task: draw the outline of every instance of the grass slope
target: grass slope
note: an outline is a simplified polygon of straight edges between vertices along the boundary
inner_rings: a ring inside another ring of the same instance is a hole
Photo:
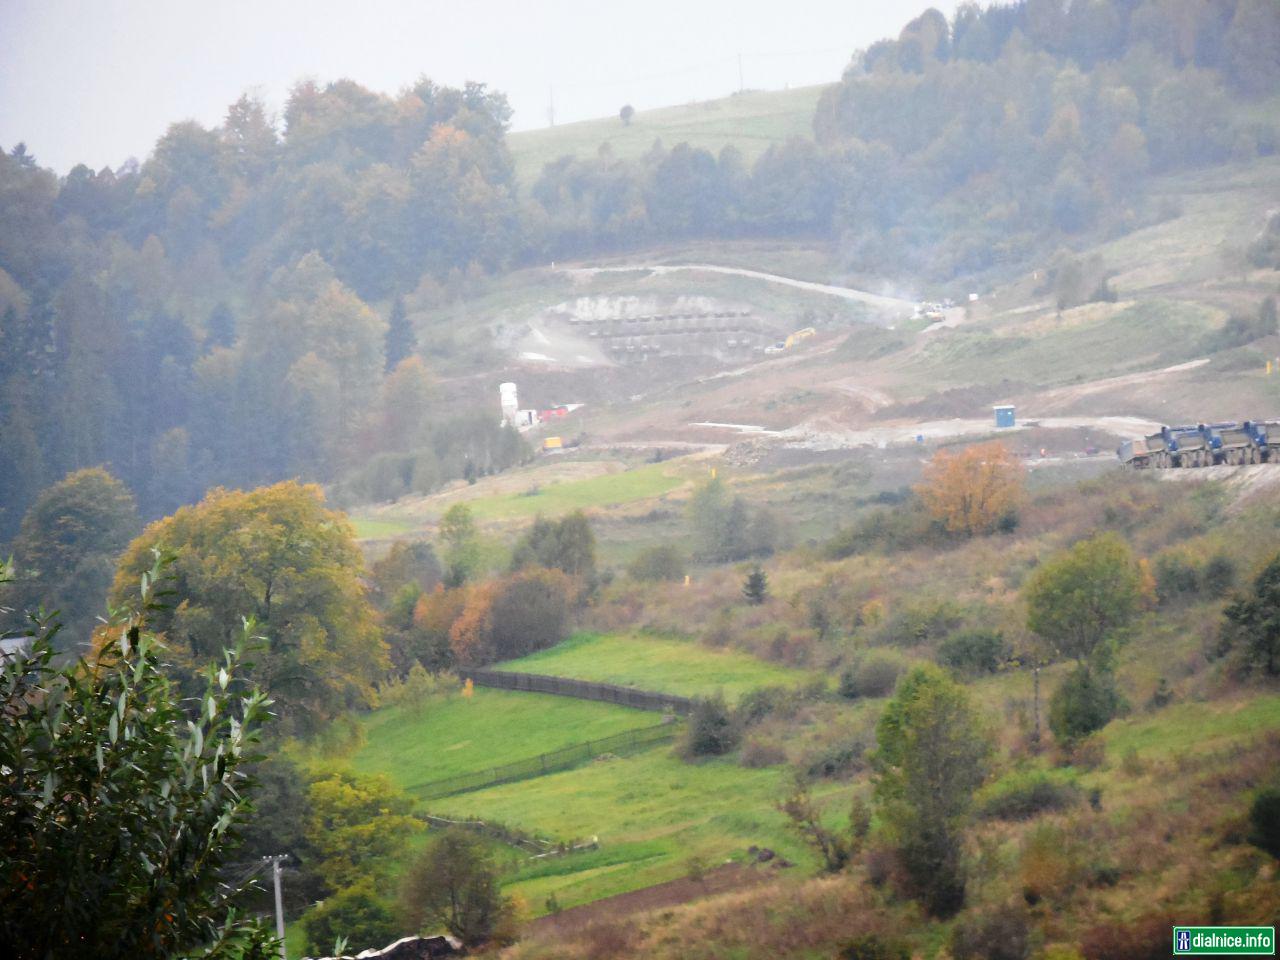
[[[580,509],[612,506],[659,496],[675,489],[685,482],[662,465],[655,464],[631,470],[580,480],[554,483],[546,486],[533,485],[525,491],[469,501],[469,505],[478,520],[494,520],[530,517],[540,514],[552,518]]]
[[[773,848],[788,858],[809,865],[811,857],[790,832],[775,805],[787,789],[789,775],[784,767],[749,770],[723,759],[690,765],[674,757],[669,748],[658,748],[636,756],[600,761],[574,770],[439,800],[435,805],[437,813],[491,819],[560,837],[599,837],[600,850],[531,865],[508,878],[507,889],[524,897],[534,913],[542,913],[546,898],[553,893],[561,906],[567,907],[685,876],[694,857],[708,867],[742,852],[753,843]]]
[[[652,147],[659,138],[668,149],[683,141],[716,153],[725,146],[735,145],[751,163],[771,145],[798,136],[811,137],[813,116],[824,85],[781,91],[752,91],[720,99],[637,112],[628,126],[615,117],[577,122],[549,128],[512,133],[507,137],[520,183],[526,187],[535,181],[545,165],[564,155],[591,157],[605,144],[619,158],[636,159]]]
[[[606,704],[546,695],[476,688],[471,699],[457,694],[432,699],[414,711],[401,706],[378,709],[363,720],[364,743],[350,758],[350,766],[360,774],[382,773],[410,793],[414,785],[532,757],[541,753],[659,723],[657,714]]]
[[[691,641],[640,635],[601,635],[582,633],[550,649],[498,665],[497,669],[551,675],[616,684],[684,696],[705,696],[721,690],[730,701],[751,690],[766,685],[796,685],[808,678],[805,672],[766,662],[739,651],[712,649]]]

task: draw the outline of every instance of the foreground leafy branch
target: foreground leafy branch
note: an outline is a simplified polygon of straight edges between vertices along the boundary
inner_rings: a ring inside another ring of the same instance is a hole
[[[12,958],[148,958],[152,957],[263,958],[276,954],[274,940],[258,922],[239,916],[233,904],[240,890],[220,880],[236,841],[236,824],[250,810],[243,764],[250,763],[268,701],[235,677],[254,625],[245,622],[239,644],[225,653],[222,666],[204,671],[204,695],[184,703],[161,669],[162,644],[145,630],[145,614],[155,608],[156,584],[165,564],[159,560],[143,577],[137,609],[112,615],[96,657],[58,666],[51,642],[57,624],[33,618],[35,639],[28,651],[12,654],[0,664],[0,870],[0,942]]]

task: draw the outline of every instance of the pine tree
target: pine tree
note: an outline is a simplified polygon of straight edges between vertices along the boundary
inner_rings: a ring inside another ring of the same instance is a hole
[[[767,597],[768,589],[768,581],[767,574],[757,565],[751,571],[744,580],[742,591],[744,597],[749,603],[757,605],[762,604]]]
[[[410,356],[415,352],[417,345],[415,332],[407,314],[402,297],[396,296],[389,315],[385,344],[386,370],[391,371],[404,359]]]

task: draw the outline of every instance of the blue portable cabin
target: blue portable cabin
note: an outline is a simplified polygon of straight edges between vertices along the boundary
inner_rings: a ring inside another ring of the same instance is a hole
[[[1015,407],[1012,405],[996,405],[993,407],[995,418],[995,426],[998,428],[1005,428],[1014,427],[1016,423],[1015,414]]]

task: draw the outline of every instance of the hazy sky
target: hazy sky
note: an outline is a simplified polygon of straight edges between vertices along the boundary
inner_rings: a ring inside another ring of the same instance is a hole
[[[170,122],[189,118],[213,126],[242,91],[256,92],[279,111],[292,84],[304,76],[326,81],[346,76],[371,89],[393,93],[423,74],[449,86],[476,79],[507,93],[515,111],[514,130],[546,126],[549,98],[554,98],[556,123],[614,114],[625,101],[639,109],[723,96],[739,87],[739,53],[747,88],[774,89],[836,80],[854,50],[897,31],[929,4],[921,0],[486,0],[201,0],[0,0],[0,148],[25,141],[39,162],[63,173],[77,162],[116,166],[131,155],[143,159]],[[955,3],[934,4],[950,15]]]

